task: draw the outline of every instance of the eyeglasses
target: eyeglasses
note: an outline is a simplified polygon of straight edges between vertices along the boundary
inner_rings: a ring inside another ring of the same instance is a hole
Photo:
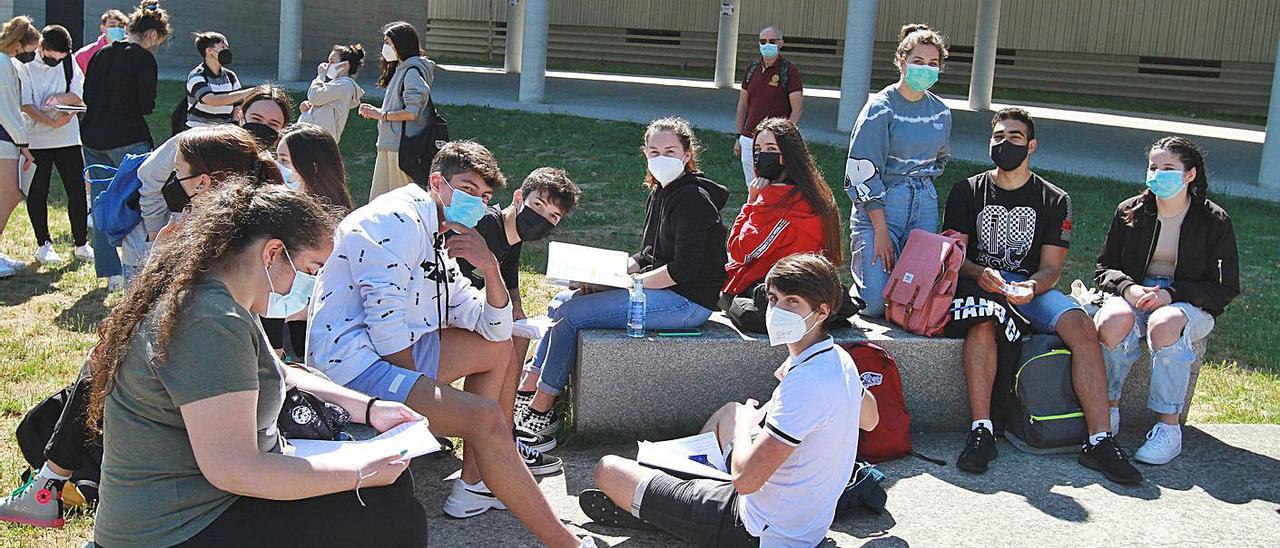
[[[771,44],[779,44],[783,41],[780,39],[760,39],[759,42],[760,45]]]

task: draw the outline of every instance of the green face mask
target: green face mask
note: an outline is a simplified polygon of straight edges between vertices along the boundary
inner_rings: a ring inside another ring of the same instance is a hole
[[[937,81],[939,77],[939,68],[926,65],[908,64],[905,73],[905,80],[912,89],[919,92],[924,92],[933,86]]]

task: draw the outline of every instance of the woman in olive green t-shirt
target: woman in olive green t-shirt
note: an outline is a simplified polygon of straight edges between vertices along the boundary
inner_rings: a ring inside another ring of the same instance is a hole
[[[101,547],[152,546],[337,545],[426,546],[426,517],[404,472],[408,462],[397,454],[361,463],[291,456],[275,424],[287,385],[296,385],[350,411],[352,419],[384,431],[403,422],[424,419],[401,404],[373,400],[304,371],[281,364],[270,350],[257,319],[260,314],[296,312],[309,298],[310,279],[330,255],[337,214],[305,194],[291,191],[281,185],[256,185],[233,178],[209,193],[173,237],[157,246],[141,276],[102,324],[100,343],[94,357],[90,425],[102,419],[104,454],[95,535]]]

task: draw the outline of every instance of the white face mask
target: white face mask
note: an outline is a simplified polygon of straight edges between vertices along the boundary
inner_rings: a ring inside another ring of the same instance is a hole
[[[340,76],[342,68],[346,67],[344,63],[331,63],[326,70],[326,74],[329,79],[334,79]]]
[[[811,326],[806,327],[806,320],[816,314],[816,309],[808,315],[803,317],[793,312],[770,305],[766,312],[766,324],[771,346],[776,346],[795,343],[801,340],[818,325],[817,321]]]
[[[267,310],[262,317],[284,319],[306,308],[313,292],[316,279],[314,275],[304,273],[295,267],[286,249],[285,254],[288,261],[295,274],[291,289],[285,294],[277,294],[268,269],[264,267],[270,288]]]
[[[681,159],[663,155],[659,155],[648,159],[648,170],[659,183],[664,186],[679,178],[685,172],[685,162]]]
[[[384,43],[381,51],[381,55],[385,61],[390,62],[394,62],[399,60],[398,56],[396,51],[392,45],[387,43]]]

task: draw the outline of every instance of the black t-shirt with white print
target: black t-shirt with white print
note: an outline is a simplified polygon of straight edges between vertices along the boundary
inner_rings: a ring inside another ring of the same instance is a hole
[[[944,215],[943,230],[953,229],[969,236],[967,259],[982,266],[1029,276],[1039,269],[1042,245],[1069,247],[1072,233],[1072,208],[1070,198],[1066,192],[1033,173],[1027,183],[1015,190],[1004,190],[996,185],[992,173],[987,171],[955,184],[948,198]]]

